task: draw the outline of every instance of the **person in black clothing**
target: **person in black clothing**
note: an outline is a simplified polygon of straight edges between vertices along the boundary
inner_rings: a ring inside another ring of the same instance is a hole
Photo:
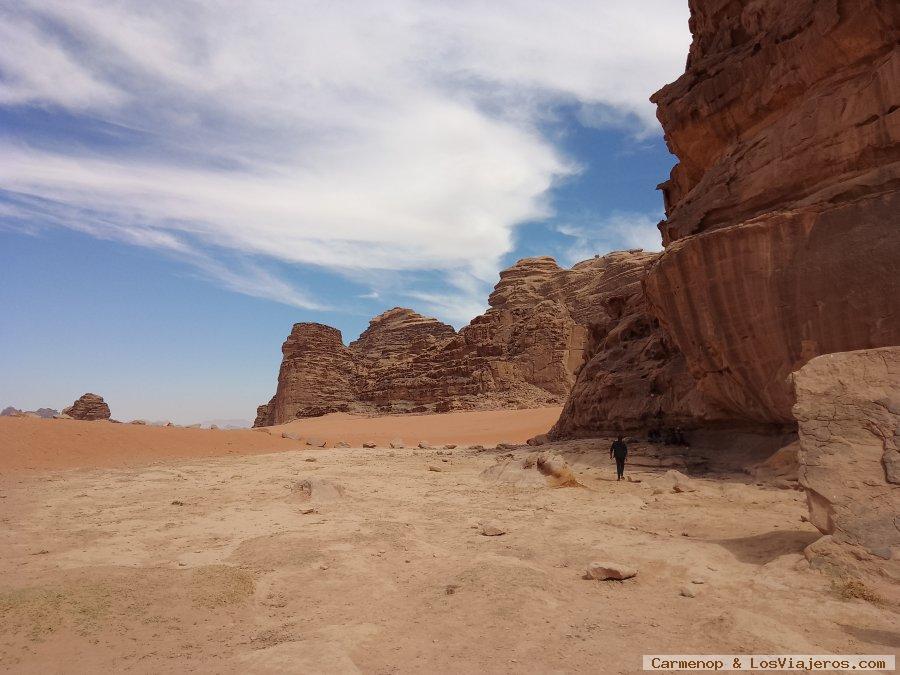
[[[621,480],[624,473],[624,468],[628,450],[622,435],[618,435],[617,440],[612,443],[610,450],[610,458],[615,457],[617,472],[617,480]]]

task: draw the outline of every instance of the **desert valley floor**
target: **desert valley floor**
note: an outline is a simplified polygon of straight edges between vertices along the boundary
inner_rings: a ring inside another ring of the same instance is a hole
[[[165,428],[58,420],[1,419],[0,538],[0,669],[16,672],[314,672],[318,673],[471,672],[638,672],[642,653],[895,653],[899,645],[895,614],[887,606],[842,594],[840,582],[809,568],[802,549],[820,535],[807,521],[802,491],[759,485],[746,473],[721,467],[693,472],[690,491],[674,492],[666,482],[668,465],[702,466],[697,454],[669,448],[673,461],[657,456],[667,449],[633,444],[630,481],[616,482],[604,438],[548,446],[570,462],[580,487],[557,487],[531,482],[503,482],[485,469],[549,447],[481,450],[467,445],[522,441],[545,427],[559,409],[497,413],[464,413],[442,417],[458,430],[458,448],[442,449],[453,440],[429,417],[334,421],[355,446],[368,433],[381,447],[317,448],[268,432]],[[613,560],[638,568],[637,576],[622,582],[585,580],[585,569],[594,560]],[[408,447],[391,449],[380,439],[393,425]],[[482,534],[485,522],[507,531],[499,537]],[[311,424],[324,437],[327,419]],[[410,437],[430,427],[436,435]],[[435,448],[413,447],[426,438]],[[76,461],[61,454],[68,445]]]

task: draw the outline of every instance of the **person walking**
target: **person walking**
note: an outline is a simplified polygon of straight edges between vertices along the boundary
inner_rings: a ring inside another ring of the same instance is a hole
[[[622,479],[624,474],[624,468],[628,450],[621,433],[612,444],[610,450],[610,458],[615,457],[617,473],[617,481]]]

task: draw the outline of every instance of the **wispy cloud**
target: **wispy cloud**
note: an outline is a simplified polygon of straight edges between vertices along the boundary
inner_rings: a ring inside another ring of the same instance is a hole
[[[0,138],[0,187],[16,197],[16,214],[0,213],[7,226],[59,225],[179,255],[225,288],[306,308],[321,306],[309,293],[278,278],[263,261],[318,267],[364,280],[390,272],[443,271],[449,281],[445,295],[419,297],[454,321],[483,302],[484,285],[493,280],[501,257],[511,249],[515,225],[552,216],[549,193],[554,183],[577,169],[539,129],[554,105],[580,105],[583,123],[628,128],[637,136],[658,132],[648,94],[680,72],[688,39],[684,0],[538,2],[534,0],[452,3],[406,0],[391,3],[258,1],[234,3],[175,1],[24,0],[0,6],[0,105],[21,116],[37,108],[67,118],[71,131],[50,139],[24,131]]]
[[[566,237],[568,242],[560,252],[561,261],[565,264],[570,265],[597,255],[603,255],[615,250],[640,249],[648,251],[657,251],[662,249],[661,236],[657,225],[664,215],[624,212],[615,212],[609,216],[599,220],[586,218],[552,225],[555,230]]]

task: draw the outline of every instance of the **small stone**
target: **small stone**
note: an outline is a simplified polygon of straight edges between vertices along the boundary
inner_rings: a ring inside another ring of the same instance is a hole
[[[689,586],[681,587],[680,594],[681,596],[689,598],[695,598],[697,594],[697,590]]]
[[[286,431],[281,433],[281,437],[285,439],[300,441],[303,439],[298,433],[290,431]]]
[[[306,440],[306,444],[309,446],[318,447],[325,447],[326,441],[323,439],[315,437],[311,437]]]
[[[591,562],[587,569],[587,577],[591,579],[604,580],[622,580],[637,576],[637,570],[629,566],[617,563],[609,562]]]
[[[481,527],[481,534],[485,536],[497,536],[504,535],[506,532],[505,528],[493,521],[485,522]]]
[[[420,441],[417,446],[418,448],[423,449],[433,449],[433,446],[432,446],[428,443],[424,441]]]
[[[334,447],[339,448],[348,448],[352,446],[348,443],[343,441],[340,441],[336,443]]]
[[[434,465],[429,465],[428,468],[429,471],[438,472],[442,472],[442,468],[439,467]]]
[[[397,438],[390,441],[388,446],[393,449],[402,449],[405,447],[404,443],[402,439]]]
[[[371,441],[367,441],[362,444],[363,449],[364,448],[369,449],[376,448],[377,446],[375,442]]]
[[[313,457],[308,457],[303,461],[310,462],[316,462],[317,460],[317,458]]]
[[[443,447],[444,450],[452,450],[456,448],[458,446],[455,444],[445,444]]]

